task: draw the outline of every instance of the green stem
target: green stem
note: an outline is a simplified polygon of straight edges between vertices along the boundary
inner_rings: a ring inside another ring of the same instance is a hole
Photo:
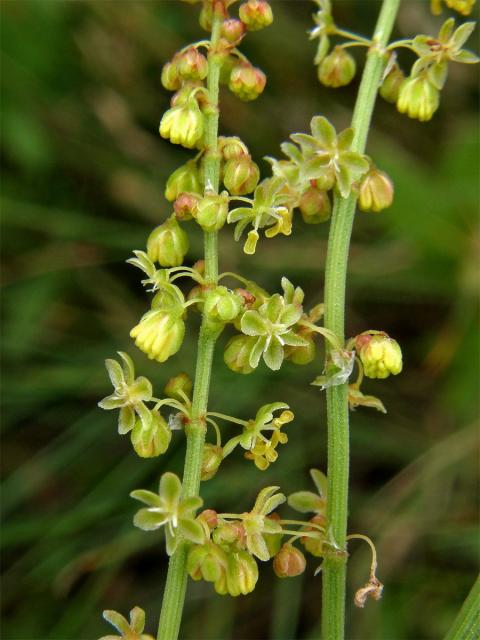
[[[345,548],[347,529],[349,458],[348,383],[327,389],[328,457],[328,520],[333,538],[341,549]],[[347,198],[335,197],[328,243],[325,280],[325,327],[338,336],[343,344],[345,337],[345,294],[349,247],[357,196],[353,193]],[[360,153],[364,152],[376,97],[387,60],[384,51],[391,33],[401,0],[384,0],[375,30],[361,82],[352,121],[355,132],[352,150]],[[322,632],[323,640],[343,640],[344,633],[346,558],[326,558],[323,565]]]
[[[480,637],[480,577],[478,577],[462,606],[451,628],[447,634],[444,640],[473,640]]]
[[[183,496],[188,497],[199,494],[202,458],[206,429],[206,417],[213,356],[215,343],[220,330],[212,328],[205,316],[202,321],[198,342],[197,359],[191,415],[191,420],[187,428],[187,442],[183,480]],[[208,112],[205,117],[205,182],[217,193],[219,186],[220,160],[218,152],[218,119],[219,77],[223,59],[216,51],[223,17],[215,15],[213,19],[207,85],[209,96]],[[181,543],[170,559],[157,636],[158,640],[176,640],[179,634],[187,583],[187,544]],[[218,280],[218,240],[216,232],[204,232],[205,282],[216,284]]]

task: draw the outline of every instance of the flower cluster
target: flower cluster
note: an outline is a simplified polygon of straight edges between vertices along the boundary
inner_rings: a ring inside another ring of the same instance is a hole
[[[454,18],[450,18],[443,23],[436,37],[425,35],[418,35],[410,41],[401,41],[397,44],[411,49],[418,57],[411,69],[409,76],[405,78],[399,67],[395,64],[385,78],[381,91],[381,95],[388,100],[396,103],[398,111],[406,114],[410,117],[422,121],[430,120],[440,105],[440,93],[444,86],[447,78],[449,63],[453,62],[467,64],[473,64],[479,61],[478,56],[463,47],[475,28],[475,22],[467,22],[455,28]]]

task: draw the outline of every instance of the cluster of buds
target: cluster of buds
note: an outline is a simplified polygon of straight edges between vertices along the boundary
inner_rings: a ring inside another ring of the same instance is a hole
[[[437,37],[422,35],[417,36],[402,46],[407,46],[419,57],[412,67],[408,77],[404,77],[402,70],[394,63],[385,78],[380,91],[381,95],[389,101],[396,103],[398,111],[423,122],[430,120],[439,107],[440,101],[440,93],[446,82],[448,71],[448,63],[453,62],[468,64],[473,64],[479,61],[478,56],[463,47],[475,28],[475,22],[466,22],[455,29],[455,23],[454,18],[447,19],[440,29]]]

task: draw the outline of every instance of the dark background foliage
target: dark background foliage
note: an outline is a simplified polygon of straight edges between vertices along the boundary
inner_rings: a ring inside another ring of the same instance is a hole
[[[140,373],[151,377],[159,394],[169,376],[181,370],[194,372],[196,319],[192,320],[182,351],[161,367],[152,365],[132,344],[127,333],[148,305],[134,269],[124,263],[134,248],[143,248],[150,229],[171,212],[162,192],[168,175],[191,154],[157,137],[158,122],[170,98],[159,81],[161,66],[180,46],[203,37],[196,20],[197,7],[171,1],[15,0],[2,2],[2,117],[3,313],[3,636],[4,640],[92,639],[109,632],[100,615],[105,607],[126,612],[137,603],[147,610],[147,629],[155,630],[167,564],[161,534],[136,531],[130,522],[136,507],[127,494],[136,487],[154,487],[161,471],[181,471],[185,442],[178,432],[166,456],[145,462],[135,456],[127,439],[116,436],[115,416],[96,408],[97,400],[110,392],[102,361],[122,348],[133,355]],[[405,357],[404,373],[386,381],[369,381],[367,390],[382,397],[388,409],[386,416],[359,409],[352,417],[352,453],[350,531],[370,534],[378,546],[384,600],[354,611],[352,595],[368,574],[367,550],[352,542],[348,586],[349,639],[356,640],[436,640],[446,631],[473,581],[478,557],[477,520],[478,420],[478,183],[477,68],[453,65],[440,110],[431,123],[421,124],[399,115],[392,106],[379,101],[368,151],[395,179],[396,199],[391,209],[379,215],[358,214],[352,243],[348,296],[348,335],[370,328],[384,329],[401,341]],[[263,155],[279,155],[279,144],[293,131],[306,131],[313,113],[327,114],[339,129],[348,125],[358,83],[336,92],[319,86],[312,62],[315,45],[307,40],[314,3],[293,0],[273,3],[276,17],[273,27],[247,37],[243,49],[268,75],[267,91],[254,103],[241,103],[227,92],[222,93],[221,131],[242,137],[266,173]],[[276,464],[263,474],[235,453],[202,489],[206,504],[227,511],[245,511],[261,486],[279,483],[286,492],[309,488],[308,468],[326,468],[325,395],[308,385],[322,369],[321,356],[309,367],[285,364],[277,375],[262,366],[252,376],[238,377],[224,366],[220,347],[216,356],[210,407],[248,418],[262,402],[284,400],[292,406],[297,418],[287,429],[290,439]],[[313,578],[314,560],[303,577],[284,581],[275,578],[270,565],[262,567],[257,590],[247,598],[218,597],[207,583],[190,583],[182,639],[317,638],[322,578]],[[221,269],[239,271],[275,292],[283,274],[304,288],[310,305],[321,302],[328,225],[310,227],[297,220],[292,237],[262,241],[254,258],[245,257],[228,228],[221,232]],[[377,1],[334,2],[339,24],[369,34],[379,7]],[[429,15],[427,1],[402,2],[397,36],[436,31],[440,22]],[[201,256],[201,234],[190,224],[191,263]]]

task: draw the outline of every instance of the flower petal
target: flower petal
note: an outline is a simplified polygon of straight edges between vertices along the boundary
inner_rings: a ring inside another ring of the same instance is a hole
[[[106,359],[105,364],[110,380],[115,389],[120,388],[125,381],[124,374],[122,368],[118,362],[112,359]]]
[[[122,366],[124,375],[124,379],[127,385],[131,385],[133,383],[135,375],[134,365],[132,359],[127,353],[119,351],[118,354],[123,360],[123,364]]]
[[[114,393],[104,398],[98,402],[98,406],[103,409],[106,410],[118,409],[125,405],[125,399],[121,398]]]
[[[125,406],[120,409],[118,424],[118,433],[121,435],[125,434],[132,430],[135,424],[135,413],[132,406]]]
[[[270,369],[275,371],[280,369],[284,358],[284,350],[277,338],[273,337],[263,355],[263,358],[266,364]]]
[[[171,472],[166,472],[161,476],[159,487],[159,494],[169,509],[173,511],[176,510],[181,495],[182,485],[178,476]]]

